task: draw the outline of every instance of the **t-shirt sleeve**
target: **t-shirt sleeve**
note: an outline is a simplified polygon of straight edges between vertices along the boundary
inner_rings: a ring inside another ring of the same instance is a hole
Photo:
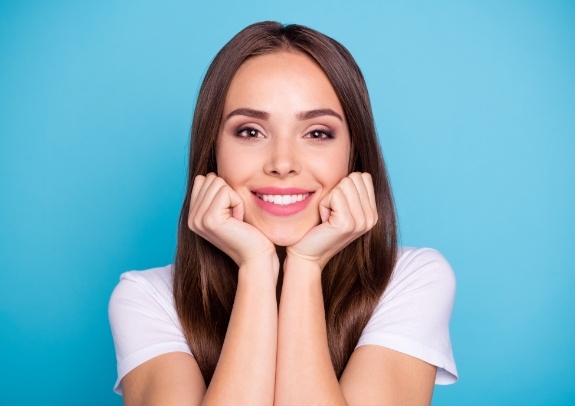
[[[437,367],[436,384],[453,384],[458,378],[452,351],[449,329],[449,324],[455,296],[455,277],[449,264],[440,253],[432,249],[402,249],[387,288],[375,309],[356,346],[367,345],[379,345],[416,357]]]
[[[121,380],[130,371],[146,361],[159,355],[171,352],[183,352],[191,354],[174,307],[169,278],[171,270],[169,266],[146,271],[133,271],[122,274],[119,283],[113,291],[109,304],[109,318],[116,352],[118,376],[114,389],[116,393],[121,394]]]

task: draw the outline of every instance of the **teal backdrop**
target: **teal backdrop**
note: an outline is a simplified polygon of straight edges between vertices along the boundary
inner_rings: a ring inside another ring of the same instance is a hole
[[[176,225],[185,185],[188,135],[197,90],[206,68],[218,49],[244,26],[262,19],[309,25],[341,41],[356,58],[368,82],[381,143],[389,168],[400,220],[402,245],[437,247],[452,264],[459,284],[450,330],[460,379],[454,386],[436,387],[433,405],[575,405],[575,87],[575,3],[571,1],[290,1],[205,2],[183,1],[69,1],[0,0],[0,405],[120,405],[122,399],[111,391],[116,377],[115,355],[107,318],[108,299],[122,272],[169,264],[174,256]]]

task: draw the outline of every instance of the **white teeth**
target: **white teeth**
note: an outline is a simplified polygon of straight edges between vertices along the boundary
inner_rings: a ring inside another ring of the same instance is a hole
[[[257,193],[256,194],[257,197],[266,202],[270,202],[279,205],[283,205],[281,206],[292,204],[301,201],[305,200],[309,195],[309,193],[294,195],[264,195]]]

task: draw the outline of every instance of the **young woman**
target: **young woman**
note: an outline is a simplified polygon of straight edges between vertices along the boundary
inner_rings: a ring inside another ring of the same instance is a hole
[[[206,75],[199,94],[192,127],[188,187],[180,218],[175,265],[124,274],[110,301],[110,317],[118,361],[117,391],[123,394],[126,404],[178,405],[183,404],[261,405],[348,404],[430,404],[434,383],[450,383],[458,379],[450,345],[449,324],[455,289],[453,274],[447,262],[435,250],[397,248],[393,199],[378,144],[365,81],[349,52],[336,41],[306,27],[266,22],[249,26],[234,37],[216,56]]]

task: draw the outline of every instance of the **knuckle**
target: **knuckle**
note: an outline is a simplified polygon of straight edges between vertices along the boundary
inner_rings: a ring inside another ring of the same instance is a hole
[[[357,180],[360,180],[361,178],[361,173],[359,172],[354,172],[349,175],[349,178]]]
[[[199,230],[198,231],[203,229],[203,223],[200,217],[199,219],[198,216],[196,216],[193,221],[193,223],[195,230]]]
[[[193,204],[190,204],[190,209],[189,207],[188,215],[187,224],[190,229],[193,229],[194,225],[195,214]]]
[[[201,223],[203,228],[203,229],[210,230],[214,229],[217,223],[216,220],[213,215],[207,214],[202,217]]]
[[[349,176],[344,178],[340,181],[340,186],[343,187],[347,187],[354,183],[353,182],[351,178]]]
[[[233,189],[231,189],[231,188],[223,179],[219,178],[218,179],[214,181],[216,186],[218,187],[218,191],[217,194],[219,194],[227,192]]]
[[[226,183],[222,178],[218,177],[214,179],[211,185],[213,188],[217,188],[219,193],[219,191],[220,191],[228,185]]]
[[[347,220],[343,222],[342,227],[342,228],[346,233],[350,233],[354,231],[356,227],[356,223],[352,218],[348,218]]]
[[[355,229],[361,232],[362,231],[364,231],[367,227],[368,223],[366,219],[364,218],[361,219],[355,222]]]
[[[376,219],[372,217],[370,217],[366,222],[365,231],[367,231],[373,228],[376,223]]]
[[[190,216],[188,220],[188,226],[191,231],[198,232],[200,229],[196,216]]]
[[[202,175],[196,175],[194,179],[194,182],[193,183],[195,184],[199,182],[200,182],[206,178]]]

